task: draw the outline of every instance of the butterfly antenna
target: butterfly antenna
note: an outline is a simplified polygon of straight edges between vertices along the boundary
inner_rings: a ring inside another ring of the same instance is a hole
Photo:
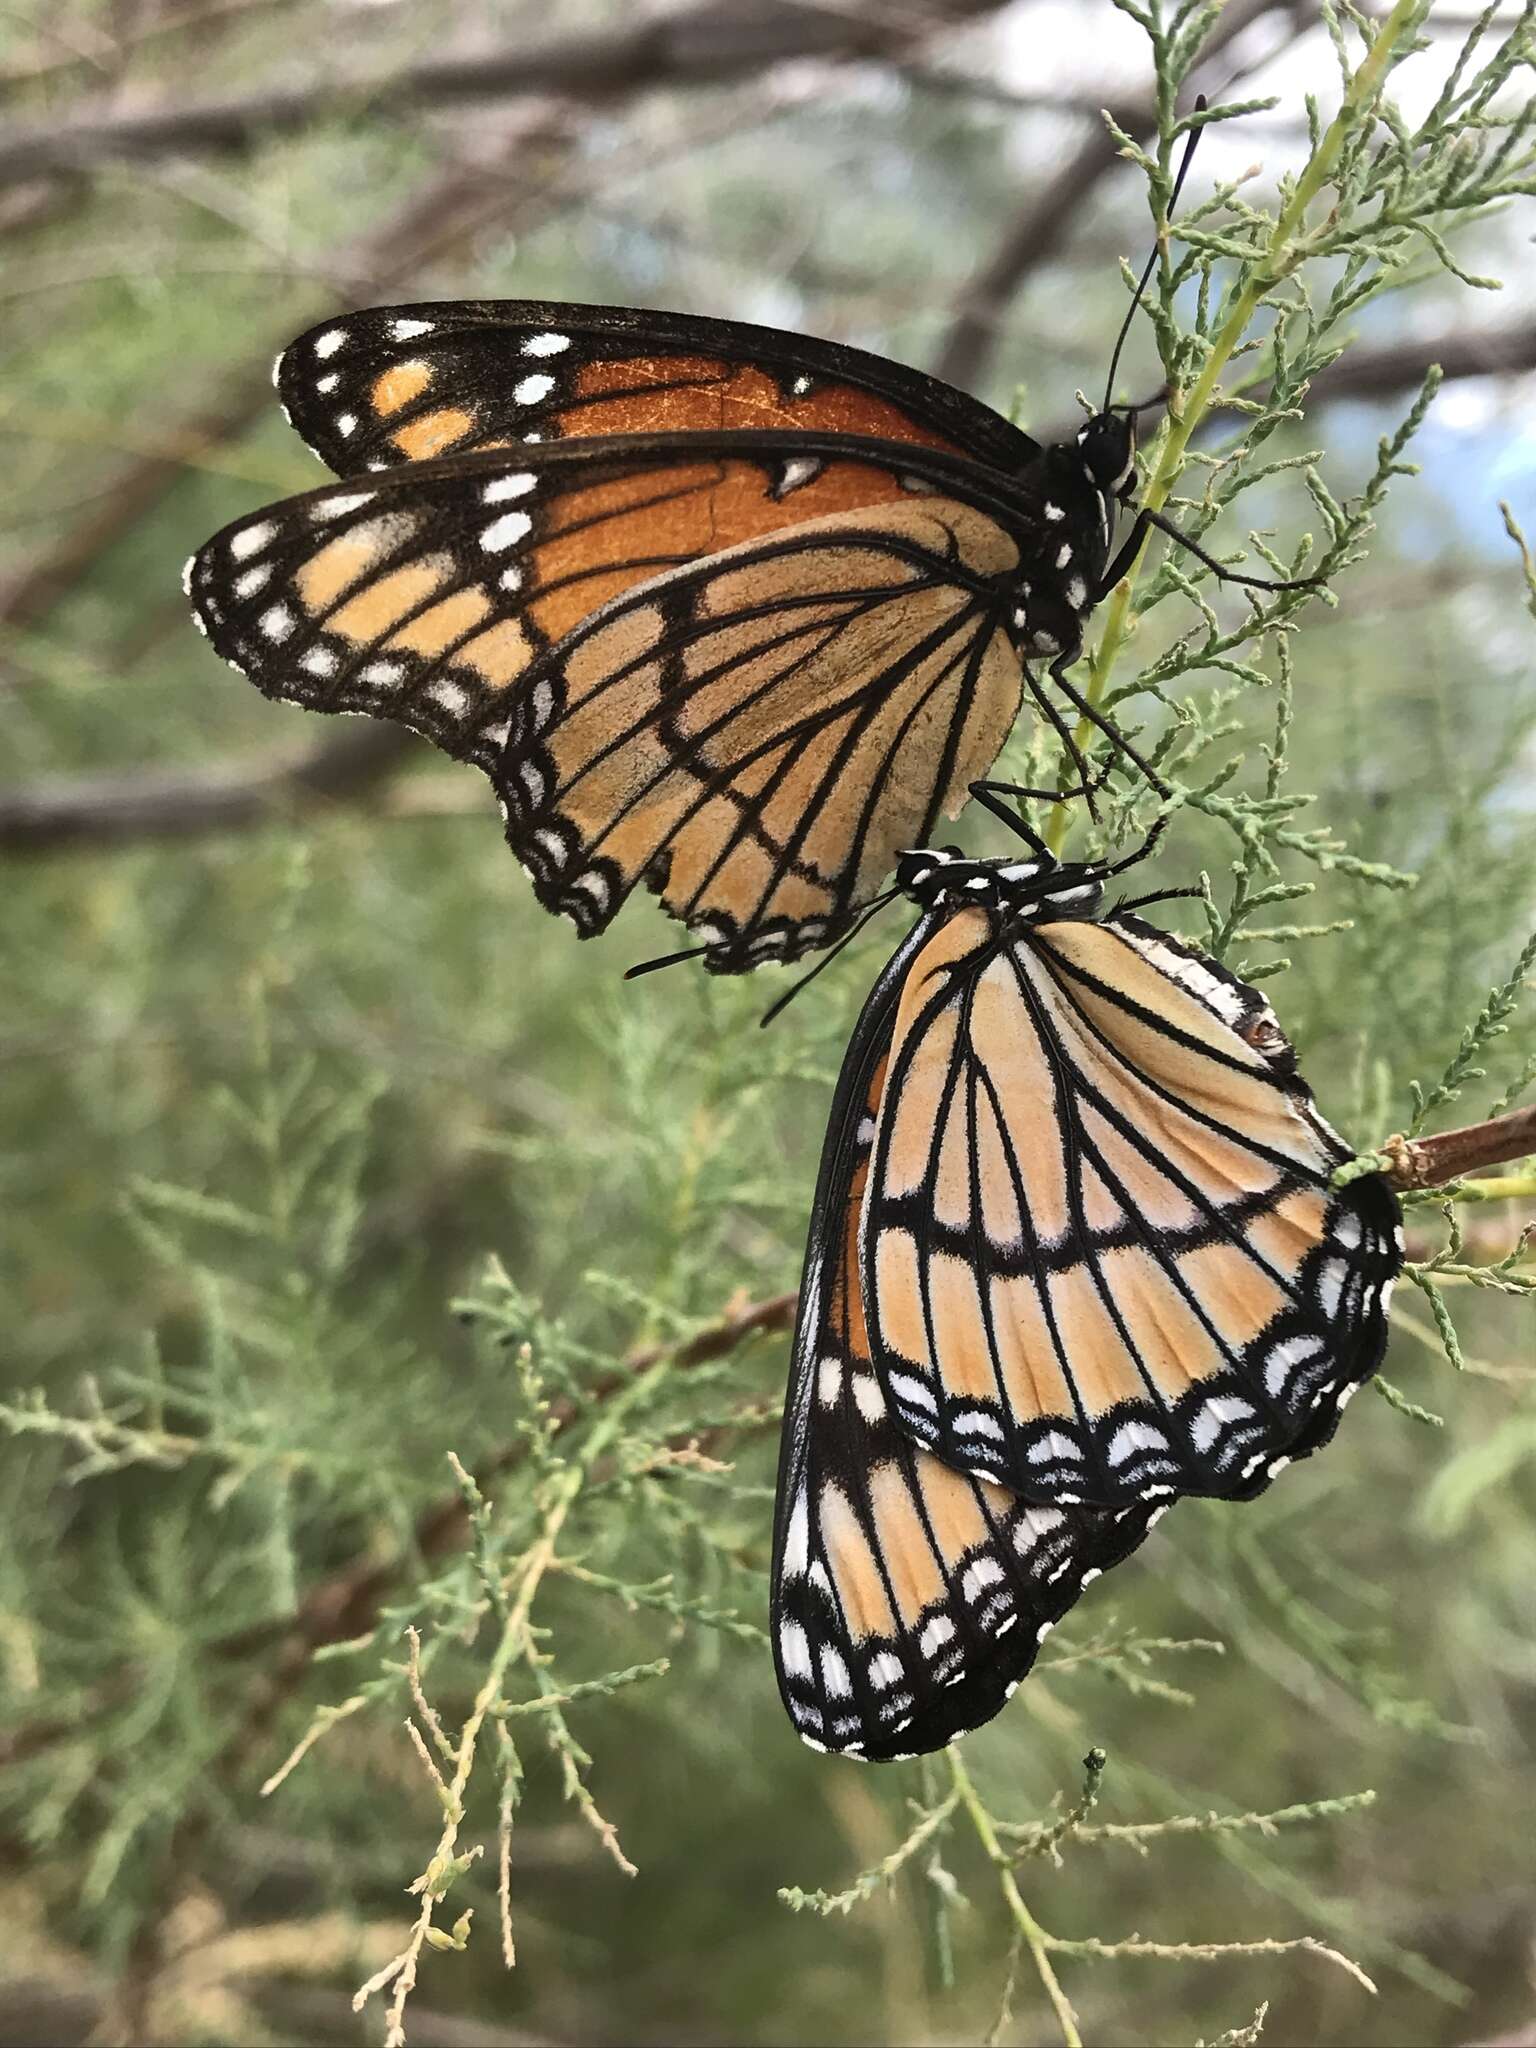
[[[1109,410],[1120,357],[1135,316],[1159,259],[1160,245],[1155,241],[1118,335],[1112,356],[1105,388],[1104,411]],[[1164,222],[1171,220],[1202,131],[1198,126],[1191,131],[1171,192]],[[1206,110],[1208,103],[1206,96],[1202,94],[1196,97],[1194,112],[1199,115]]]
[[[818,960],[816,964],[769,1007],[760,1019],[760,1027],[768,1027],[790,1002],[856,939],[871,920],[902,892],[894,887],[875,899],[850,930]]]

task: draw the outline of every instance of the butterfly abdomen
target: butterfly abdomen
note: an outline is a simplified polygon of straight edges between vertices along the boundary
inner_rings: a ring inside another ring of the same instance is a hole
[[[1028,537],[1013,595],[1014,641],[1023,657],[1055,658],[1074,652],[1081,643],[1084,619],[1097,600],[1118,508],[1115,498],[1095,480],[1075,442],[1043,449],[1038,461],[1039,518]]]

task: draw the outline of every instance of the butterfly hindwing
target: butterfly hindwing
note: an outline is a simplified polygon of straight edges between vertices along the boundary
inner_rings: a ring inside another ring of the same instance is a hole
[[[464,301],[365,309],[322,323],[297,339],[278,359],[274,380],[290,421],[323,461],[341,475],[482,448],[582,437],[688,431],[805,431],[861,435],[960,452],[1009,474],[1023,469],[1038,450],[1035,443],[983,404],[920,372],[840,344],[744,323],[672,313],[548,302]]]
[[[1199,954],[1132,917],[1016,924],[999,936],[983,910],[958,910],[914,963],[898,1020],[862,1230],[873,1356],[900,1427],[946,1462],[1037,1498],[1115,1504],[1172,1493],[1249,1496],[1283,1464],[1325,1442],[1353,1390],[1377,1368],[1384,1346],[1387,1297],[1402,1260],[1397,1203],[1375,1175],[1333,1191],[1329,1176],[1350,1153],[1321,1118],[1264,998]]]
[[[929,919],[901,947],[867,1004],[846,1058],[824,1150],[802,1286],[781,1452],[772,1575],[772,1633],[781,1693],[798,1732],[815,1747],[883,1761],[936,1750],[995,1715],[1033,1664],[1039,1643],[1087,1584],[1136,1548],[1160,1510],[1148,1502],[1108,1511],[1030,1504],[930,1457],[894,1426],[871,1363],[857,1272],[859,1211],[901,981],[932,927]]]
[[[958,810],[969,781],[995,757],[1017,713],[1023,681],[995,581],[1013,546],[993,522],[954,500],[929,497],[811,521],[773,540],[745,544],[623,595],[598,611],[538,665],[498,772],[512,844],[547,907],[570,916],[582,932],[601,928],[640,878],[708,945],[710,968],[733,972],[830,942],[877,890],[898,849],[926,838],[940,816]]]
[[[214,536],[188,567],[193,606],[217,650],[274,698],[397,719],[490,773],[504,804],[509,839],[547,905],[570,915],[584,934],[603,929],[640,879],[706,939],[710,966],[734,971],[827,942],[875,890],[897,848],[922,837],[994,758],[1016,714],[1023,683],[1003,591],[1019,557],[1004,518],[957,497],[954,462],[877,444],[811,443],[823,454],[785,453],[741,435],[547,445],[406,466],[273,505]]]

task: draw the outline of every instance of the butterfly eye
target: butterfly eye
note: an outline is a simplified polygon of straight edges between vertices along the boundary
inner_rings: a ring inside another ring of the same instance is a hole
[[[1107,492],[1119,492],[1130,478],[1135,457],[1135,428],[1133,415],[1105,411],[1091,419],[1078,434],[1078,441],[1083,460],[1095,485]]]

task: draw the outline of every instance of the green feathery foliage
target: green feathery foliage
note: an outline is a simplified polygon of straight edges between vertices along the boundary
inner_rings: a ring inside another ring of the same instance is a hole
[[[312,843],[246,865],[238,848],[179,871],[138,853],[92,869],[82,903],[46,879],[12,912],[16,986],[46,977],[89,1040],[51,1115],[72,1135],[43,1192],[53,1220],[110,1210],[112,1232],[81,1227],[32,1302],[6,1401],[12,1534],[0,1565],[3,1826],[31,1867],[12,1920],[108,1978],[103,2037],[268,2040],[273,2025],[240,1973],[347,1980],[393,2044],[432,2036],[413,2004],[507,2010],[531,1972],[640,1982],[678,1919],[661,2024],[720,2034],[788,1996],[805,2034],[1087,2038],[1188,2039],[1328,1964],[1352,2000],[1330,2038],[1359,2039],[1373,1979],[1454,2014],[1468,1987],[1294,1843],[1383,1841],[1395,1795],[1328,1789],[1352,1743],[1397,1786],[1479,1749],[1475,1700],[1422,1699],[1401,1673],[1401,1619],[1378,1581],[1389,1536],[1421,1558],[1509,1500],[1536,1451],[1520,1337],[1536,1275],[1507,1203],[1536,1195],[1530,1165],[1415,1201],[1398,1355],[1510,1399],[1472,1439],[1388,1380],[1369,1423],[1397,1435],[1353,1464],[1344,1442],[1253,1513],[1190,1505],[1180,1546],[1069,1621],[999,1729],[878,1779],[787,1751],[762,1626],[783,1353],[820,1119],[871,954],[866,946],[761,1034],[762,991],[703,982],[641,999],[504,889],[502,849],[429,812],[408,821],[337,820]],[[1146,308],[1170,399],[1144,460],[1143,498],[1230,564],[1319,586],[1236,597],[1196,557],[1157,537],[1101,611],[1079,686],[1139,742],[1173,791],[1161,799],[1082,722],[1076,740],[1108,769],[1099,825],[1074,804],[1038,813],[1053,844],[1127,845],[1173,811],[1157,879],[1193,881],[1199,940],[1274,992],[1328,1108],[1376,1163],[1443,1109],[1502,1114],[1536,1082],[1519,1027],[1536,953],[1511,927],[1508,874],[1536,859],[1536,832],[1505,778],[1536,717],[1492,654],[1476,669],[1459,633],[1394,655],[1454,671],[1465,717],[1386,691],[1372,627],[1349,621],[1363,563],[1407,496],[1440,379],[1433,371],[1374,451],[1312,447],[1305,399],[1389,295],[1489,291],[1464,248],[1536,184],[1533,7],[1476,20],[1443,86],[1416,120],[1398,111],[1429,8],[1402,0],[1380,19],[1324,2],[1338,85],[1307,107],[1308,156],[1266,208],[1234,177],[1169,221],[1173,171],[1192,126],[1237,132],[1272,99],[1186,110],[1185,81],[1221,10],[1204,0],[1115,0],[1146,33],[1160,112],[1155,147],[1117,138],[1144,175],[1160,260]],[[50,717],[95,764],[107,687],[86,608],[17,639],[16,658],[57,695],[21,749],[45,764]],[[1530,1677],[1516,1626],[1531,1528],[1487,1530],[1490,1590],[1468,1666]],[[320,206],[334,160],[403,192],[408,169],[370,131],[293,145],[265,203]],[[480,287],[569,289],[551,238],[532,214],[516,267]],[[1058,743],[1039,726],[1012,740],[1003,767],[1040,788],[1069,777]],[[218,457],[238,488],[307,482],[275,443]],[[302,1844],[299,1909],[261,1917],[279,1828]],[[243,499],[203,474],[179,514],[194,540]],[[1136,1933],[1092,1932],[1145,1865]],[[1174,1991],[1146,1990],[1142,1962],[1208,1966],[1211,2004],[1181,1968]],[[1231,1931],[1186,1926],[1186,1898],[1232,1896]],[[733,1985],[728,2020],[688,1980],[717,1966]],[[160,707],[168,752],[187,744],[186,697]],[[199,944],[229,981],[177,981]],[[266,1960],[241,1964],[232,1925],[244,1912]],[[1259,2042],[1266,2004],[1210,2048]],[[660,1893],[643,1922],[607,1881]],[[254,734],[257,710],[232,701],[208,714]],[[465,1219],[495,1250],[464,1274]],[[138,379],[166,360],[149,315]],[[1431,1474],[1406,1535],[1400,1490]],[[842,2004],[848,1972],[888,1992]],[[73,1270],[101,1256],[101,1300]],[[1276,1752],[1318,1740],[1290,1777]],[[809,1883],[829,1854],[857,1874]],[[874,255],[900,231],[876,210]],[[91,957],[60,963],[61,928]],[[594,2031],[573,1992],[568,2034]]]

